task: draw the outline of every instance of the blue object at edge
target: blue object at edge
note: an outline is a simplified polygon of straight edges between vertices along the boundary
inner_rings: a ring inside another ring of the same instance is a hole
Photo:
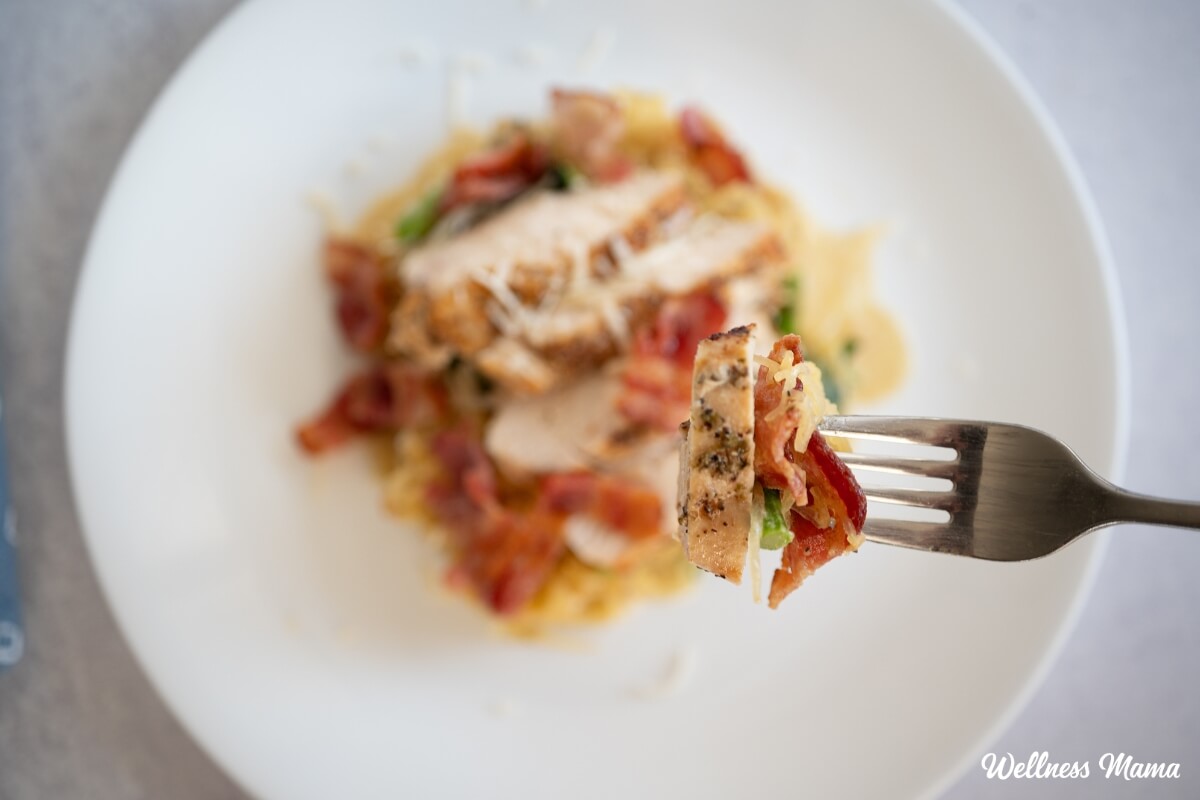
[[[20,659],[24,648],[24,643],[18,587],[15,546],[16,534],[16,519],[10,504],[3,432],[3,398],[0,390],[0,672],[11,666]]]

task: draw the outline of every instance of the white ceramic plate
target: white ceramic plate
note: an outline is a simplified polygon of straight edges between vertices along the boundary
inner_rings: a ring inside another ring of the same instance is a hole
[[[201,744],[252,793],[271,798],[728,796],[739,790],[825,797],[901,797],[933,792],[1013,713],[1050,660],[1081,599],[1098,554],[1095,538],[1035,564],[987,564],[871,546],[824,571],[775,614],[717,580],[585,637],[583,650],[498,640],[473,612],[431,590],[418,538],[385,518],[366,454],[352,450],[315,464],[297,456],[291,425],[320,405],[350,365],[334,331],[317,259],[321,227],[302,198],[315,188],[351,214],[406,173],[446,132],[448,70],[463,70],[468,117],[540,111],[548,84],[633,85],[701,101],[727,122],[763,172],[792,187],[826,223],[895,222],[879,261],[879,284],[910,333],[914,365],[906,389],[885,405],[891,411],[1015,420],[1055,432],[1106,473],[1118,469],[1125,428],[1127,374],[1114,286],[1092,208],[1046,119],[989,45],[954,13],[930,2],[741,2],[706,11],[689,2],[577,4],[254,1],[227,19],[180,71],[131,145],[98,221],[77,297],[68,364],[67,421],[76,496],[95,563],[118,619],[155,685]],[[691,673],[680,693],[655,701],[641,697],[682,653]]]

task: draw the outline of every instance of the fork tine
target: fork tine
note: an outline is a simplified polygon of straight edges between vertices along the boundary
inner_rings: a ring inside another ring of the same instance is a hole
[[[941,460],[897,458],[858,452],[839,452],[838,458],[852,468],[868,471],[922,477],[952,479],[958,468],[958,460]]]
[[[933,491],[875,487],[864,487],[863,492],[867,500],[896,505],[952,511],[958,507],[957,495],[951,491]]]
[[[868,518],[863,530],[864,536],[869,540],[908,548],[964,555],[970,555],[970,537],[963,534],[962,530],[952,524],[907,520]]]
[[[948,419],[875,416],[846,416],[835,415],[824,417],[819,426],[820,430],[831,435],[872,440],[928,445],[937,447],[954,448],[968,439],[977,436],[982,430],[980,423],[964,423]]]

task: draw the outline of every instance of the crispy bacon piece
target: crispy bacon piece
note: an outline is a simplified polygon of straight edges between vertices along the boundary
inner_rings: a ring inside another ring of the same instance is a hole
[[[546,581],[565,551],[561,519],[536,511],[521,514],[505,510],[488,517],[474,535],[469,545],[462,550],[458,566],[465,574],[481,600],[499,615],[514,614],[528,603]]]
[[[337,319],[346,341],[356,350],[369,353],[377,350],[387,334],[389,312],[394,296],[394,289],[382,259],[368,247],[349,239],[329,237],[324,244],[324,262],[327,276],[335,286]]]
[[[512,198],[541,179],[551,164],[546,148],[532,139],[526,132],[517,130],[502,144],[466,159],[457,167],[447,188],[440,199],[439,213],[444,214],[459,207],[481,202],[499,202]]]
[[[297,428],[296,435],[301,447],[310,454],[316,455],[335,448],[358,434],[399,429],[411,425],[427,425],[446,416],[449,406],[445,388],[439,380],[403,363],[387,363],[374,366],[350,378],[323,412]]]
[[[679,118],[680,133],[689,150],[691,158],[715,186],[722,186],[732,181],[752,182],[750,171],[742,155],[727,140],[723,134],[710,119],[695,107],[687,106],[681,110]]]
[[[431,508],[453,537],[457,557],[447,576],[449,582],[468,584],[481,600],[499,614],[511,614],[525,605],[545,582],[566,549],[562,533],[562,516],[541,508],[519,511],[505,507],[499,499],[495,472],[477,437],[463,429],[440,432],[433,440],[432,449],[442,468],[442,476],[428,487],[427,496]]]
[[[843,527],[839,525],[833,528],[820,528],[809,519],[794,511],[789,517],[789,526],[795,537],[782,551],[780,566],[773,575],[768,596],[769,607],[775,608],[810,575],[833,558],[846,552],[848,548],[846,533]]]
[[[623,375],[624,389],[618,403],[618,410],[629,422],[665,431],[674,431],[687,416],[690,403],[692,365],[699,342],[722,329],[726,316],[726,309],[717,297],[708,292],[702,291],[664,301],[652,324],[637,332],[630,361]]]
[[[661,499],[655,491],[642,484],[618,477],[580,471],[546,476],[541,482],[538,506],[551,513],[566,516],[577,514],[587,515],[614,531],[635,539],[651,538],[659,534],[662,516]]]
[[[798,505],[806,502],[806,474],[802,465],[796,463],[793,441],[799,422],[799,410],[789,406],[782,414],[775,411],[784,400],[784,385],[772,379],[767,366],[760,366],[755,385],[755,475],[764,486],[778,490],[789,489]],[[768,358],[782,362],[784,353],[791,351],[796,364],[803,360],[801,340],[797,335],[789,334],[775,343]]]
[[[824,483],[828,485],[839,498],[849,520],[855,531],[861,531],[865,523],[867,508],[867,500],[857,480],[851,471],[832,449],[819,431],[814,431],[806,450],[805,457],[813,465],[807,468],[810,473],[815,472],[820,474]]]
[[[461,428],[438,432],[431,442],[431,449],[442,468],[440,477],[429,485],[426,495],[431,507],[440,520],[454,532],[471,528],[489,514],[500,511],[495,470],[476,437]]]
[[[808,476],[808,505],[793,507],[789,517],[789,526],[795,537],[783,550],[780,567],[774,572],[768,599],[773,609],[818,568],[834,558],[857,548],[850,540],[862,529],[865,520],[867,504],[861,489],[849,470],[818,432],[814,432],[805,452],[800,458]]]
[[[551,95],[551,126],[556,155],[596,182],[615,182],[632,172],[633,162],[617,149],[625,132],[624,117],[615,98],[601,93],[585,91],[554,89]]]

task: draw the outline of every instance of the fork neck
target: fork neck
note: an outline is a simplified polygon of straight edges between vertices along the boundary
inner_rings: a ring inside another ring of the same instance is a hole
[[[1104,520],[1099,524],[1106,525],[1121,523],[1132,523],[1200,529],[1200,503],[1159,499],[1113,487],[1105,508]]]

